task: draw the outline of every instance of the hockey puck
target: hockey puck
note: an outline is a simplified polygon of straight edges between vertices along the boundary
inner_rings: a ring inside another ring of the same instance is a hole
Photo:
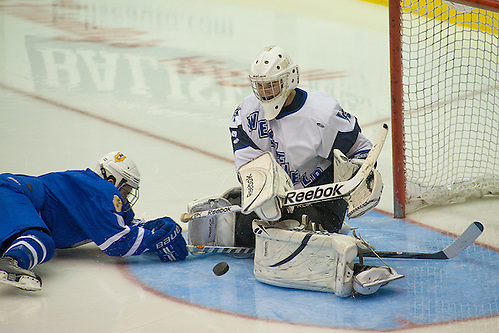
[[[228,266],[227,262],[220,262],[213,267],[213,271],[216,276],[220,276],[224,274],[229,270],[229,264]]]

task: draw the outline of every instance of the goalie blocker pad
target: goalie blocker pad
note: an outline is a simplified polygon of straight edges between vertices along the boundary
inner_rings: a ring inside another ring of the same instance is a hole
[[[332,292],[341,297],[346,297],[353,293],[354,261],[358,253],[358,248],[363,246],[358,240],[351,236],[332,233],[326,233],[292,229],[299,227],[299,222],[294,220],[285,220],[272,225],[265,221],[255,220],[253,224],[253,230],[256,236],[256,240],[254,256],[254,274],[256,279],[261,282],[282,287]]]
[[[269,221],[278,221],[281,217],[281,210],[286,191],[293,189],[293,184],[289,177],[282,167],[276,161],[270,152],[266,152],[246,163],[241,166],[238,171],[238,176],[242,186],[242,193],[241,212],[244,214],[255,212],[261,219]]]

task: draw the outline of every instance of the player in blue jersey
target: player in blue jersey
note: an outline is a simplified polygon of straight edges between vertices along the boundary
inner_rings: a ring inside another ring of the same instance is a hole
[[[112,152],[100,159],[94,172],[90,169],[48,173],[40,176],[33,176],[5,173],[0,175],[0,275],[0,282],[26,290],[41,290],[42,280],[32,271],[35,266],[48,261],[52,258],[55,249],[74,247],[93,241],[105,253],[111,256],[125,256],[139,255],[145,252],[156,251],[162,261],[182,260],[186,257],[187,251],[181,227],[168,216],[146,222],[135,218],[132,206],[138,198],[140,175],[134,162],[121,152]]]

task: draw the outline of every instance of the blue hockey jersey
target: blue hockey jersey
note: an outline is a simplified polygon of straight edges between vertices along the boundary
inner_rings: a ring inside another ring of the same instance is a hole
[[[106,254],[114,256],[126,256],[140,254],[145,250],[141,240],[151,232],[133,224],[134,214],[128,203],[124,201],[120,193],[114,185],[100,177],[90,169],[48,173],[40,176],[4,174],[0,175],[0,189],[9,189],[12,198],[2,198],[3,202],[9,202],[9,211],[3,210],[0,215],[9,213],[9,216],[0,216],[0,220],[9,221],[9,225],[0,225],[0,240],[23,228],[35,226],[47,230],[55,242],[56,248],[62,248],[73,247],[91,241],[95,242]],[[22,197],[15,194],[22,194],[28,197],[41,218],[37,222],[32,219],[15,219],[25,213],[29,201],[22,201]]]

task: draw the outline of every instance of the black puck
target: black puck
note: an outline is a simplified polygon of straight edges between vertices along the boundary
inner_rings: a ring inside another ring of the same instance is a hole
[[[229,269],[229,265],[225,262],[220,262],[213,267],[213,271],[215,275],[220,276],[226,273]]]

